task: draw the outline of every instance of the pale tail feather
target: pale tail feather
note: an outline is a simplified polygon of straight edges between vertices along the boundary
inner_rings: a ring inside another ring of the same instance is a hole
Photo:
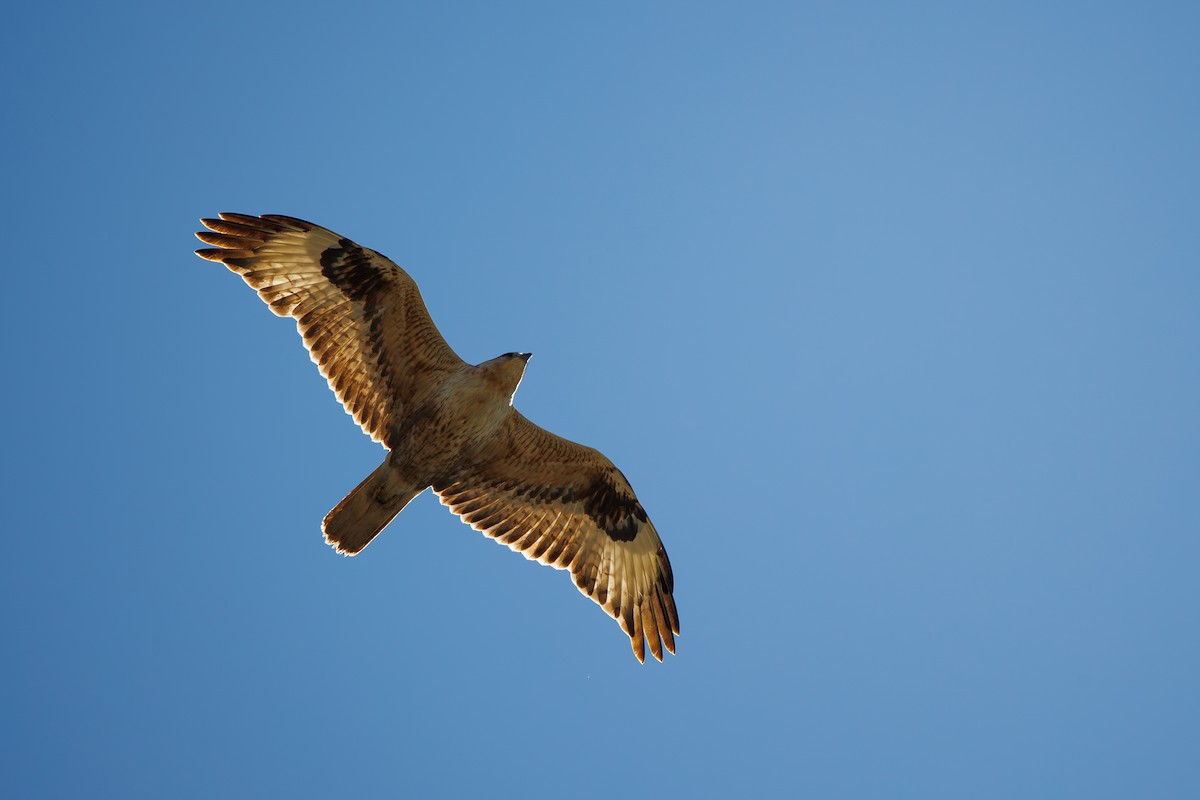
[[[427,487],[412,487],[406,484],[398,471],[385,461],[341,501],[324,519],[323,528],[326,541],[341,553],[353,555],[361,551],[412,499]]]

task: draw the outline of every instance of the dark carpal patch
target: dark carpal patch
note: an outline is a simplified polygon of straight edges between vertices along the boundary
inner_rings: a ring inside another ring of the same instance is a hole
[[[371,260],[367,251],[349,239],[341,238],[336,247],[330,247],[321,253],[320,260],[323,275],[352,301],[361,303],[367,324],[367,334],[363,343],[364,348],[371,353],[375,369],[375,377],[383,383],[383,390],[394,395],[397,382],[391,368],[391,363],[384,353],[384,317],[376,310],[379,299],[386,289],[387,276]],[[385,438],[385,443],[390,447],[391,443]]]
[[[636,498],[619,491],[608,475],[601,473],[589,484],[579,490],[572,499],[578,499],[583,505],[583,509],[613,541],[632,541],[636,537],[640,523],[646,523],[648,518],[643,508]]]
[[[328,279],[352,300],[362,302],[383,288],[385,277],[375,265],[371,264],[369,256],[364,249],[348,239],[342,238],[336,247],[330,247],[321,254],[320,261],[323,275]]]

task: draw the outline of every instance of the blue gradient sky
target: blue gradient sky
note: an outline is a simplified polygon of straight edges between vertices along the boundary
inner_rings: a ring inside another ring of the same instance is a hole
[[[7,797],[381,797],[479,794],[984,798],[1200,797],[1197,564],[1200,559],[1200,194],[1200,6],[1182,3],[349,4],[26,4],[10,12],[2,60],[8,383],[4,457],[10,547],[0,563],[0,786]],[[307,217],[392,257],[411,271],[446,339],[471,362],[514,350],[534,352],[516,406],[546,428],[603,449],[632,480],[672,555],[682,627],[678,657],[639,667],[619,629],[556,572],[532,564],[465,527],[426,494],[358,559],[339,558],[320,540],[320,518],[383,458],[336,404],[287,321],[277,320],[233,274],[192,256],[197,218],[225,210]]]

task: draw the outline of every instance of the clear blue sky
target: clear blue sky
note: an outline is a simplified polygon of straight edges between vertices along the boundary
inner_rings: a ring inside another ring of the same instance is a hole
[[[0,793],[12,797],[408,797],[518,793],[522,796],[803,796],[827,798],[1200,797],[1200,608],[1196,576],[1200,553],[1200,7],[1193,3],[349,4],[20,4],[6,14],[2,175],[8,393],[3,453],[8,545],[0,566]],[[411,271],[444,335],[466,360],[533,351],[516,406],[544,427],[602,449],[627,473],[662,534],[674,565],[682,628],[677,657],[639,667],[621,630],[556,573],[482,538],[423,495],[358,559],[340,558],[321,542],[320,518],[383,457],[336,404],[288,321],[278,319],[230,272],[192,256],[197,219],[224,210],[306,217],[387,254]]]

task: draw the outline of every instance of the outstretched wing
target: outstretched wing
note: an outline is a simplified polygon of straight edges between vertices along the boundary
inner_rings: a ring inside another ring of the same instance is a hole
[[[617,620],[630,637],[635,655],[644,662],[644,639],[649,641],[651,653],[661,662],[663,645],[674,654],[674,634],[679,634],[679,621],[673,598],[673,578],[669,560],[657,533],[623,474],[602,453],[549,433],[515,412],[473,469],[450,484],[433,486],[442,502],[473,527],[529,558],[559,569],[569,569],[578,588]]]
[[[464,365],[435,327],[412,277],[384,256],[315,224],[283,215],[250,216],[223,212],[218,218],[200,220],[209,230],[196,233],[198,239],[217,248],[196,250],[202,258],[223,263],[247,282],[278,316],[292,316],[313,359],[344,407],[369,436],[389,446],[389,436],[433,374],[455,371]]]

